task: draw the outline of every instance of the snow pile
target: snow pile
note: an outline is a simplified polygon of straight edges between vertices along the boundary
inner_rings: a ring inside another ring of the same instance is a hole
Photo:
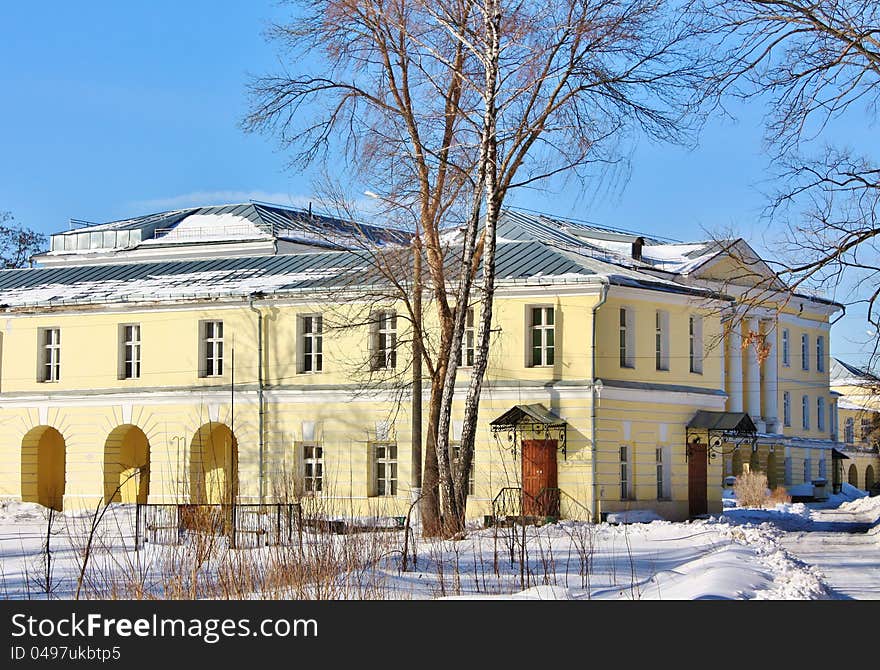
[[[609,513],[607,516],[607,522],[610,524],[622,524],[645,523],[650,523],[654,521],[663,521],[662,517],[652,510],[626,510],[628,511]]]
[[[143,242],[145,245],[154,244],[162,244],[173,241],[188,242],[201,242],[221,240],[242,240],[258,238],[269,238],[268,234],[247,218],[227,213],[222,215],[216,214],[196,214],[185,217],[175,226],[164,234]]]

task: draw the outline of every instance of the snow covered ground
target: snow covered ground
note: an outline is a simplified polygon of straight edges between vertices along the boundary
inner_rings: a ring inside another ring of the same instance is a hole
[[[114,504],[98,528],[81,595],[87,597],[231,597],[588,599],[783,599],[880,598],[880,498],[856,498],[856,490],[821,505],[783,504],[767,510],[738,508],[734,499],[727,499],[723,516],[681,524],[658,520],[642,523],[594,525],[569,521],[525,530],[525,545],[521,527],[472,529],[464,539],[452,541],[411,540],[407,570],[400,570],[404,539],[402,531],[340,535],[304,534],[304,547],[229,550],[223,541],[206,547],[150,545],[136,552],[133,548],[133,507]],[[45,598],[48,580],[52,599],[74,597],[91,520],[88,514],[54,514],[48,569],[46,560],[47,510],[33,503],[0,503],[0,598]],[[633,513],[629,521],[650,520]]]

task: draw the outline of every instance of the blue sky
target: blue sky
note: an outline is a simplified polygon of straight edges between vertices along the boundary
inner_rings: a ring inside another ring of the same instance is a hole
[[[249,75],[273,71],[277,62],[275,47],[263,39],[264,28],[290,10],[266,0],[226,1],[65,2],[51,0],[41,3],[4,2],[0,13],[0,211],[11,211],[21,224],[46,232],[66,229],[69,218],[104,221],[177,207],[262,199],[286,204],[308,202],[312,175],[288,171],[285,156],[269,138],[245,134],[238,128],[247,106],[245,85]],[[761,142],[761,105],[737,108],[737,122],[718,119],[706,127],[695,150],[641,143],[633,152],[630,176],[578,195],[573,184],[515,195],[514,205],[678,239],[705,238],[708,232],[732,229],[763,250],[771,249],[778,234],[760,217],[765,201],[768,160]],[[859,362],[866,328],[857,310],[835,329],[832,353]],[[872,147],[880,148],[875,129],[842,127],[842,139],[863,142],[873,134]]]

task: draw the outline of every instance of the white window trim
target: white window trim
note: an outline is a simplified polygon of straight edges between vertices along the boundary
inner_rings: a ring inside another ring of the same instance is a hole
[[[399,488],[399,454],[397,450],[397,443],[392,441],[378,441],[370,443],[372,459],[373,481],[373,495],[376,497],[393,497],[397,496]],[[379,465],[393,466],[390,470],[395,475],[392,477],[387,475],[389,469],[386,466],[386,477],[379,478]],[[394,448],[395,457],[391,458],[386,455],[380,457],[378,451],[380,448],[385,449]],[[381,481],[385,482],[385,491],[381,493],[379,491]],[[392,491],[388,493],[387,488],[388,483],[391,483]]]
[[[669,312],[664,310],[656,310],[655,315],[654,343],[655,363],[655,367],[657,371],[670,371],[669,332]]]
[[[824,360],[825,358],[825,343],[824,336],[820,335],[816,339],[816,368],[817,372],[824,372],[825,368]]]
[[[223,377],[224,373],[224,357],[225,353],[223,320],[209,319],[199,322],[200,342],[200,377],[207,378]],[[208,361],[212,363],[210,372]],[[218,326],[221,334],[217,336]]]
[[[789,329],[785,328],[782,331],[782,365],[785,367],[790,367],[790,334]]]
[[[119,363],[118,378],[121,380],[135,380],[140,379],[141,375],[142,352],[141,323],[123,323],[119,325]],[[129,350],[131,350],[131,359],[132,375],[126,374],[126,367],[129,362]],[[130,328],[133,329],[133,337],[128,339],[126,331]]]
[[[689,369],[692,374],[703,374],[703,361],[704,357],[703,346],[703,319],[701,315],[689,315],[688,327],[689,331],[688,335],[689,345]]]
[[[809,395],[802,395],[802,430],[810,430],[810,410]]]
[[[826,408],[826,403],[825,398],[821,396],[817,398],[817,430],[821,432],[825,430],[826,426],[825,414]]]
[[[471,368],[475,359],[475,315],[474,308],[468,308],[465,321],[465,328],[462,340],[462,345],[459,354],[459,368]]]
[[[397,324],[398,314],[393,310],[382,310],[373,314],[372,333],[371,369],[375,371],[384,370],[392,370],[397,368],[397,356],[398,334]],[[381,344],[384,336],[385,346]]]
[[[303,495],[317,497],[323,493],[323,484],[325,468],[324,465],[324,446],[318,443],[309,441],[310,442],[301,442],[299,451],[302,456],[302,471]],[[312,475],[310,478],[307,473],[309,464],[313,466]],[[307,449],[312,449],[312,456],[307,456]],[[309,481],[312,480],[312,489],[309,488]],[[319,470],[320,474],[316,474]]]
[[[298,351],[300,359],[298,369],[299,374],[319,374],[323,372],[323,317],[321,313],[298,314],[298,333],[300,340]],[[312,330],[306,331],[306,319],[311,320]],[[306,342],[311,342],[311,353],[306,352]]]
[[[620,445],[619,450],[620,500],[623,501],[634,500],[633,491],[632,451],[631,445]]]
[[[535,304],[527,306],[527,318],[526,323],[528,324],[526,341],[527,357],[527,367],[538,368],[554,366],[556,361],[556,351],[558,340],[556,331],[557,319],[554,306],[547,304]],[[537,329],[540,333],[540,363],[535,363],[534,356],[533,335]],[[534,324],[535,310],[541,310],[541,324]],[[553,343],[552,347],[547,344],[547,331],[553,331]],[[553,317],[553,324],[546,324],[546,315],[548,311]],[[553,361],[548,363],[549,355],[550,348],[553,352]]]
[[[618,361],[621,368],[630,369],[635,369],[635,338],[636,326],[635,311],[632,307],[621,306],[618,311],[618,331],[619,335],[618,342],[619,357]],[[620,317],[623,316],[625,323],[620,325]]]
[[[810,371],[809,359],[810,361],[809,335],[806,333],[802,333],[801,338],[801,353],[802,365],[801,367],[802,371]]]
[[[61,336],[59,327],[47,327],[38,329],[38,344],[40,353],[39,360],[39,369],[38,380],[42,383],[56,383],[60,381],[60,370]],[[47,336],[50,332],[49,342],[46,342]]]

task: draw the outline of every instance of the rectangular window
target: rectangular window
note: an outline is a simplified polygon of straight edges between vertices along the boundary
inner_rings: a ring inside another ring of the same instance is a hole
[[[801,348],[802,370],[807,371],[809,370],[809,335],[805,333],[801,335]]]
[[[702,317],[691,315],[689,318],[689,350],[690,372],[701,374],[703,371],[703,338]]]
[[[475,461],[475,454],[473,454],[471,460],[469,472],[467,494],[470,495],[474,495],[475,489],[474,467]],[[452,465],[455,470],[457,470],[460,453],[460,443],[450,442],[450,447],[452,451]]]
[[[825,415],[826,403],[824,397],[818,397],[817,400],[817,431],[825,431]]]
[[[852,417],[848,417],[845,421],[844,440],[847,444],[854,444],[855,440],[854,420]]]
[[[620,308],[619,313],[619,363],[621,368],[634,368],[634,339],[635,333],[634,314],[633,310],[626,308]]]
[[[669,317],[668,312],[658,310],[655,315],[655,357],[656,369],[665,371],[669,369],[669,344],[668,340],[669,334]]]
[[[60,328],[43,328],[38,331],[39,344],[40,348],[40,376],[39,381],[44,382],[56,382],[60,381]]]
[[[825,368],[825,341],[824,336],[817,336],[816,343],[816,370],[819,372],[824,372]]]
[[[120,379],[138,379],[141,375],[141,330],[139,324],[123,324],[119,325],[120,345],[119,375]]]
[[[323,447],[312,444],[305,444],[303,447],[303,485],[304,493],[308,495],[314,495],[322,492],[323,488],[323,468],[324,464],[323,453]]]
[[[811,456],[807,455],[804,461],[804,483],[808,483],[812,481],[812,469]]]
[[[658,447],[656,450],[656,476],[657,498],[659,500],[665,499],[667,496],[665,488],[665,478],[663,458],[663,449]]]
[[[300,335],[301,343],[300,350],[301,358],[300,373],[315,373],[322,372],[323,366],[323,319],[321,315],[302,315],[300,319]]]
[[[868,441],[872,431],[872,423],[871,419],[867,418],[862,418],[860,421],[860,441],[864,442]]]
[[[790,337],[788,329],[782,329],[782,362],[783,366],[788,367],[790,366]]]
[[[223,321],[204,321],[202,324],[202,377],[222,376],[223,372],[223,357],[224,353],[223,326]]]
[[[790,393],[787,391],[783,393],[783,422],[784,426],[789,427],[791,426],[791,398]]]
[[[474,364],[475,338],[474,317],[474,312],[473,308],[469,308],[467,312],[461,350],[459,354],[458,366],[463,367],[472,367]]]
[[[553,307],[534,307],[530,309],[531,319],[530,325],[531,335],[530,342],[531,346],[530,363],[532,367],[553,365],[555,360],[555,316]]]
[[[373,349],[372,370],[396,369],[397,325],[397,316],[395,311],[383,311],[374,314],[373,331]]]
[[[802,398],[802,428],[805,430],[809,430],[810,426],[810,422],[809,418],[810,414],[809,403],[809,396],[805,395]]]
[[[628,500],[631,496],[631,483],[629,458],[629,447],[625,446],[621,446],[619,451],[620,457],[620,496],[621,500]]]
[[[395,496],[397,493],[397,448],[396,444],[390,443],[375,443],[374,448],[375,476],[376,488],[375,486],[376,495],[381,496]]]

